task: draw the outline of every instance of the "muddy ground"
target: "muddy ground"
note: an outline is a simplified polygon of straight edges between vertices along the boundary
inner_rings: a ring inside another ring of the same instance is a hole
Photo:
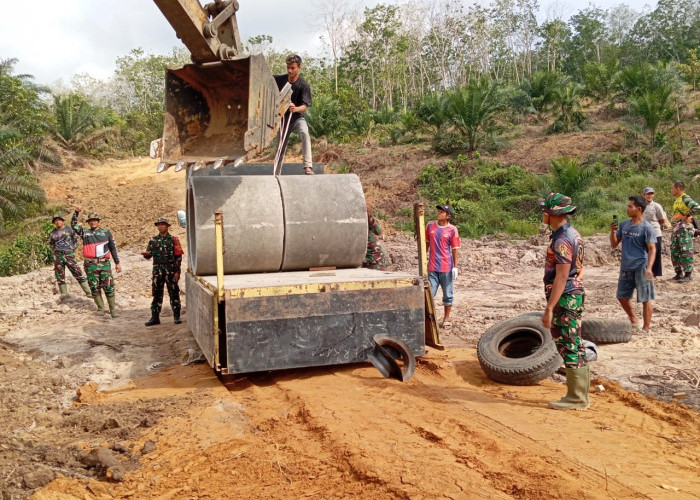
[[[109,162],[45,176],[42,182],[53,202],[100,212],[119,245],[123,271],[117,278],[118,319],[95,316],[93,301],[80,296],[77,284],[69,280],[71,299],[59,299],[50,267],[26,275],[0,279],[0,488],[2,499],[193,498],[523,498],[700,498],[699,460],[700,354],[700,280],[683,286],[669,282],[670,262],[665,254],[665,279],[658,282],[652,334],[624,344],[599,346],[599,360],[593,363],[592,407],[586,412],[556,412],[545,405],[565,392],[560,374],[531,387],[506,386],[489,381],[479,367],[474,348],[485,328],[516,313],[543,308],[541,261],[547,236],[535,236],[527,241],[510,241],[496,237],[463,242],[452,330],[441,332],[446,351],[429,350],[419,361],[415,376],[405,384],[384,378],[369,364],[217,378],[206,364],[181,365],[189,349],[196,348],[186,322],[174,326],[167,304],[160,327],[147,328],[142,324],[149,317],[150,265],[137,254],[153,232],[153,219],[163,215],[173,219],[184,198],[184,173],[156,174],[153,160],[136,159],[125,162]],[[619,255],[609,250],[605,234],[586,239],[586,316],[622,320],[622,313],[614,298]],[[399,200],[410,198],[411,181],[397,172],[388,172],[383,183],[368,173],[365,187],[369,201],[383,200],[391,189]],[[415,244],[410,236],[393,233],[384,242],[396,271],[416,269]],[[406,151],[407,160],[420,165],[420,152]],[[112,186],[107,194],[99,187]]]

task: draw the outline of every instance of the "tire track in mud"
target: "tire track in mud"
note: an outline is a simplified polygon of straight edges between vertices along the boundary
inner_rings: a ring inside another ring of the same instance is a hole
[[[373,466],[362,463],[365,476],[376,477],[380,468],[387,485],[399,488],[412,497],[437,491],[446,496],[468,492],[476,497],[484,495],[494,498],[496,492],[515,498],[569,497],[594,498],[613,496],[627,498],[644,498],[659,485],[642,484],[625,472],[635,451],[625,448],[609,457],[598,457],[588,449],[596,428],[601,428],[598,416],[615,419],[615,415],[604,415],[605,408],[583,412],[556,412],[546,409],[546,403],[538,401],[516,401],[512,413],[513,425],[493,411],[481,411],[491,405],[500,405],[505,398],[497,399],[470,388],[449,387],[454,381],[441,382],[441,387],[434,386],[428,376],[404,385],[378,379],[370,383],[364,371],[356,370],[369,386],[364,394],[363,407],[388,407],[392,410],[383,420],[374,422],[380,431],[369,425],[373,412],[346,408],[336,410],[336,416],[345,422],[347,429],[343,433],[334,422],[327,421],[315,395],[293,381],[281,380],[277,383],[303,402],[308,414],[305,419],[322,428],[339,449],[352,450],[354,455],[363,456],[362,441],[393,442],[391,452],[375,449]],[[654,435],[651,443],[637,447],[637,453],[666,457],[668,464],[691,475],[696,455],[675,448]],[[465,479],[458,492],[448,491],[444,483],[434,490],[431,475]],[[430,472],[411,469],[411,456],[400,451],[414,448],[430,458],[421,462],[420,467],[428,467]],[[613,449],[614,441],[634,443],[637,427],[622,435],[607,436]],[[344,384],[356,384],[355,372],[338,373]],[[579,441],[582,429],[589,429],[591,439]],[[566,426],[578,428],[567,437]],[[664,473],[648,476],[651,482]],[[652,415],[654,424],[665,426]],[[686,430],[669,428],[673,433]],[[425,405],[426,399],[432,400],[433,404]],[[472,406],[470,396],[477,404]],[[530,410],[522,411],[523,405]]]

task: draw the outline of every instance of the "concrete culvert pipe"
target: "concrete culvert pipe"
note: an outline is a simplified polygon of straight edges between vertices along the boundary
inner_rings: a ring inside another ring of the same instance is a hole
[[[365,199],[359,178],[353,174],[345,175],[299,176],[277,177],[280,184],[285,222],[285,246],[282,271],[302,270],[317,266],[334,266],[340,268],[360,267],[366,254],[368,225]]]
[[[367,221],[365,199],[359,179],[355,174],[342,175],[273,177],[275,176],[246,176],[192,177],[188,179],[187,195],[189,264],[195,275],[212,275],[216,273],[214,222],[213,213],[222,209],[224,220],[224,236],[226,248],[224,255],[224,274],[233,274],[300,270],[321,266],[334,266],[340,268],[360,267],[365,254],[367,239]]]
[[[224,220],[224,238],[226,249],[224,256],[224,273],[229,274],[278,271],[281,267],[284,241],[283,209],[277,179],[272,176],[229,176],[225,177],[189,177],[187,195],[189,264],[195,275],[216,275],[216,249],[214,223],[214,212],[222,209]]]

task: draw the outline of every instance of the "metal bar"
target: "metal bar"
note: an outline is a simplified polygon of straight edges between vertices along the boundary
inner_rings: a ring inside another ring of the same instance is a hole
[[[237,9],[237,5],[232,1],[228,6],[223,9],[217,16],[212,19],[211,24],[218,29],[223,23],[235,13]]]
[[[212,307],[214,312],[213,316],[212,333],[213,337],[214,355],[214,368],[217,372],[221,372],[220,347],[220,335],[219,316],[218,312],[219,306],[219,302],[217,294],[214,294],[212,302]]]
[[[440,343],[440,334],[435,312],[435,307],[428,279],[427,258],[427,250],[425,234],[425,203],[416,203],[414,206],[414,235],[418,245],[419,271],[420,276],[424,277],[425,297],[425,344],[440,350],[444,350],[444,346]]]
[[[419,270],[419,276],[428,277],[427,264],[427,249],[425,235],[425,203],[416,203],[414,206],[414,236],[418,244]]]
[[[197,63],[218,61],[220,58],[218,54],[220,43],[218,38],[207,39],[202,32],[202,27],[209,22],[208,16],[197,0],[153,0],[192,55],[192,60]]]
[[[414,286],[419,284],[416,278],[403,278],[399,279],[380,279],[369,281],[341,282],[327,283],[299,284],[279,286],[261,287],[229,288],[227,292],[228,297],[232,299],[238,298],[267,297],[312,294],[328,292],[336,292],[379,289],[402,288]]]
[[[223,255],[224,251],[223,230],[224,225],[223,222],[223,215],[222,211],[218,210],[214,212],[215,235],[216,247],[216,260],[217,282],[217,297],[219,302],[223,302],[225,299],[224,282],[224,264]]]

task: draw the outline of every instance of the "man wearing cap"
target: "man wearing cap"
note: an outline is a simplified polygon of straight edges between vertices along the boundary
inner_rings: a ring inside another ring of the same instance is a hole
[[[458,276],[457,262],[461,243],[457,228],[448,221],[455,215],[449,204],[436,205],[438,212],[437,221],[430,221],[426,226],[426,242],[429,254],[428,265],[428,275],[433,297],[437,294],[438,286],[442,287],[443,295],[444,317],[441,327],[447,330],[452,327],[450,319],[451,308],[453,303],[453,282]]]
[[[65,296],[68,294],[66,281],[65,268],[67,267],[78,282],[85,293],[89,297],[93,295],[87,282],[87,278],[83,274],[77,261],[74,255],[74,251],[77,244],[77,237],[74,231],[69,227],[65,226],[65,218],[60,214],[55,214],[52,219],[55,229],[50,232],[49,239],[49,243],[52,249],[54,256],[54,269],[56,278],[61,296]]]
[[[284,126],[285,130],[281,129],[278,137],[280,152],[278,163],[275,167],[276,171],[283,161],[289,138],[292,132],[298,132],[301,141],[304,171],[308,175],[313,175],[311,140],[307,124],[305,120],[305,111],[312,106],[312,98],[310,86],[299,74],[301,67],[302,60],[300,56],[293,54],[286,58],[287,75],[273,75],[280,91],[289,82],[292,88],[291,105],[285,115],[286,122]]]
[[[77,206],[71,220],[71,226],[75,233],[83,239],[83,250],[84,266],[93,298],[98,308],[98,315],[104,315],[104,302],[101,295],[101,290],[104,289],[112,318],[118,317],[115,301],[115,293],[110,262],[110,258],[114,259],[117,272],[121,274],[121,268],[114,239],[110,231],[99,227],[101,219],[97,213],[89,213],[87,219],[88,229],[82,227],[77,223],[81,207]]]
[[[587,363],[585,348],[580,334],[581,328],[581,320],[584,308],[583,263],[584,250],[582,237],[571,225],[567,217],[575,212],[577,207],[572,205],[570,198],[559,193],[550,193],[546,198],[538,200],[543,214],[543,223],[548,225],[552,231],[550,244],[547,249],[545,264],[544,285],[547,302],[542,318],[542,325],[549,329],[565,365],[567,388],[567,394],[558,401],[548,403],[550,408],[566,410],[571,409],[586,409],[589,405],[590,367]]]
[[[170,224],[167,218],[160,217],[154,224],[158,229],[159,234],[151,238],[143,255],[145,259],[153,258],[151,318],[144,325],[151,326],[160,324],[159,316],[161,311],[164,293],[164,286],[167,286],[170,302],[175,324],[181,324],[180,314],[181,310],[180,293],[178,282],[180,277],[182,257],[184,253],[178,238],[169,233]]]
[[[642,332],[649,334],[653,310],[654,289],[652,268],[655,258],[657,237],[652,226],[647,222],[643,220],[643,213],[646,208],[646,200],[640,195],[628,197],[627,214],[629,218],[622,221],[618,225],[616,221],[611,222],[610,244],[614,249],[622,242],[622,255],[616,296],[622,307],[628,316],[633,327],[638,331],[639,321],[631,304],[631,299],[636,289],[637,295],[637,301],[642,303],[643,326]]]
[[[657,238],[656,243],[656,254],[652,268],[654,278],[662,276],[662,263],[661,259],[662,245],[662,227],[666,227],[668,223],[666,214],[661,205],[654,201],[654,190],[651,186],[643,189],[643,196],[647,203],[646,208],[643,213],[643,220],[649,223],[653,228]]]

